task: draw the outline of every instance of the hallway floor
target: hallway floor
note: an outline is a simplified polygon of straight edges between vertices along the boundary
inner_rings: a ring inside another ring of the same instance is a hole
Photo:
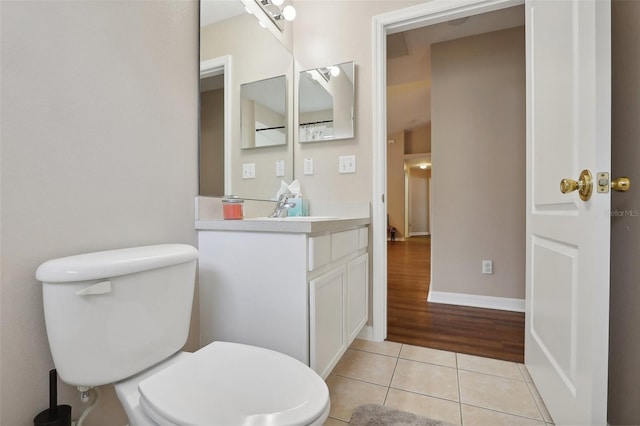
[[[375,403],[458,425],[469,426],[527,425],[548,426],[552,421],[524,365],[517,363],[391,342],[374,342],[356,339],[326,380],[330,391],[331,403],[330,417],[324,424],[330,426],[347,425],[356,406],[368,403]]]
[[[404,241],[388,242],[387,247],[388,262],[387,297],[387,314],[388,320],[387,339],[390,341],[522,363],[524,359],[524,313],[426,302],[431,280],[431,237],[427,236],[410,237]]]

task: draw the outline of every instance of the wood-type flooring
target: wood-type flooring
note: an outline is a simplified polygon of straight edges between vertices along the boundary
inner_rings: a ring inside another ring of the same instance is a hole
[[[409,238],[405,241],[388,242],[387,327],[388,341],[396,342],[522,363],[524,362],[524,313],[434,303],[426,302],[430,281],[431,240],[429,236]]]

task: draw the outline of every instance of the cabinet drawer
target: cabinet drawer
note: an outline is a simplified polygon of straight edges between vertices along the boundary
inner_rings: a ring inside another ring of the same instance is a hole
[[[359,244],[359,229],[354,229],[352,230],[344,231],[331,234],[331,260],[336,260],[358,250]]]
[[[308,246],[308,270],[312,271],[325,265],[331,261],[331,240],[330,235],[320,235],[322,236],[310,237],[309,239]]]

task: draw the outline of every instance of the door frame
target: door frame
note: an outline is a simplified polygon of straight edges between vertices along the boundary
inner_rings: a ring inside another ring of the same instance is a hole
[[[232,165],[231,156],[231,150],[232,140],[231,136],[232,122],[232,97],[231,93],[232,81],[232,60],[231,55],[222,56],[200,62],[200,80],[222,74],[224,79],[224,175],[224,188],[225,194],[231,194]],[[201,115],[201,108],[199,105],[198,111]],[[200,144],[197,148],[200,149]]]
[[[366,332],[367,337],[377,341],[383,341],[387,336],[387,240],[386,236],[387,220],[386,194],[387,190],[387,159],[386,144],[387,136],[386,119],[387,115],[386,92],[386,35],[391,34],[502,9],[525,4],[523,0],[459,0],[455,2],[444,0],[434,0],[429,2],[379,15],[373,17],[373,111],[373,163],[372,236],[373,255],[372,286],[372,328]]]

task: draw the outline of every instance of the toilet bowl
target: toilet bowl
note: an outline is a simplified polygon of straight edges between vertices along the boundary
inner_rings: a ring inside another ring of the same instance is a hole
[[[295,359],[277,352],[257,347],[226,342],[214,342],[194,353],[181,352],[157,366],[131,378],[115,383],[116,392],[123,405],[132,425],[295,425],[322,425],[328,416],[330,407],[328,391],[325,383],[317,374]]]
[[[180,352],[188,333],[194,287],[197,250],[189,245],[169,244],[92,253],[51,260],[42,264],[35,274],[43,284],[43,298],[47,333],[55,366],[62,381],[75,386],[93,387],[112,383],[132,426],[161,425],[201,426],[268,425],[286,426],[322,425],[328,416],[330,405],[328,389],[321,377],[306,365],[287,355],[263,348],[235,343],[216,341],[193,353]]]

